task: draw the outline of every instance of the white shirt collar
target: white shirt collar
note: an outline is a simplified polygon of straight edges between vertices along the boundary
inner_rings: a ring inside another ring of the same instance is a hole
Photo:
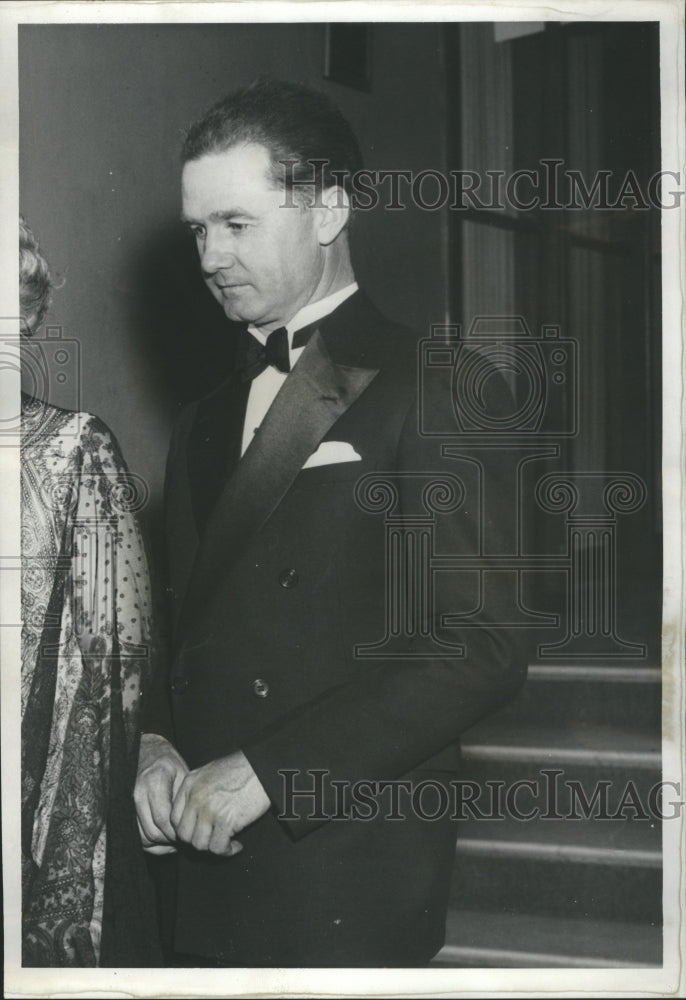
[[[319,320],[330,314],[343,302],[358,290],[358,283],[354,281],[343,288],[321,299],[308,303],[299,310],[286,325],[290,349],[294,333],[306,326]],[[266,342],[267,335],[251,325],[247,330],[262,343]],[[294,353],[298,355],[303,348],[297,348]]]

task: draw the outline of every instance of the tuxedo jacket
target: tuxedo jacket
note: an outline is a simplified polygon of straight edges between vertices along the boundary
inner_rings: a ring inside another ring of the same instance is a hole
[[[184,848],[179,855],[176,949],[224,963],[251,966],[424,965],[442,945],[456,830],[448,809],[432,821],[421,814],[442,811],[426,799],[420,812],[404,801],[391,820],[387,797],[352,817],[350,805],[359,782],[450,780],[458,775],[460,734],[513,696],[524,679],[527,656],[518,632],[488,624],[461,630],[443,616],[470,612],[478,601],[472,573],[434,572],[416,591],[417,565],[428,553],[479,555],[487,535],[497,552],[498,509],[483,510],[478,463],[441,457],[441,438],[426,436],[419,425],[417,337],[381,315],[359,291],[321,321],[242,458],[239,453],[249,385],[233,374],[219,389],[183,412],[172,439],[166,489],[166,524],[174,645],[169,678],[159,682],[148,712],[146,729],[169,737],[192,769],[241,748],[271,798],[273,808],[239,836],[245,850],[229,860]],[[423,393],[421,406],[433,425],[455,430],[449,382]],[[322,797],[290,796],[289,790],[312,791],[318,781]],[[432,509],[426,487],[433,482],[437,491]],[[349,460],[327,464],[327,452]]]

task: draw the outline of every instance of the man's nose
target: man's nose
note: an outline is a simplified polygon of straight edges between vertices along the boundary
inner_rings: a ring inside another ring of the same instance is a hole
[[[201,252],[200,264],[203,272],[208,275],[211,275],[222,269],[230,268],[234,262],[233,254],[227,246],[219,239],[208,234]]]

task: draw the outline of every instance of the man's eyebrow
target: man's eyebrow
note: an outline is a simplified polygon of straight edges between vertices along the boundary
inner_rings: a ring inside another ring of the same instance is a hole
[[[231,221],[237,218],[253,220],[257,218],[251,213],[244,209],[237,207],[238,208],[216,211],[211,213],[208,221],[215,222]],[[181,216],[181,222],[185,224],[193,224],[196,220],[190,218],[183,213]]]

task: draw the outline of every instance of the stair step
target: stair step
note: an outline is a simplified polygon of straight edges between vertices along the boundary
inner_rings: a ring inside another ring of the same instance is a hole
[[[463,792],[463,819],[459,824],[446,945],[433,964],[458,967],[559,967],[636,968],[660,966],[662,950],[662,851],[659,806],[669,815],[669,802],[680,797],[667,787],[664,805],[654,793],[661,779],[661,670],[645,661],[641,664],[540,662],[530,666],[529,679],[517,700],[463,736],[460,781],[472,785]],[[506,794],[520,781],[534,782],[533,789],[520,784],[516,800],[521,815],[513,816]],[[560,818],[541,819],[546,810],[555,811]],[[470,814],[469,798],[482,816]],[[592,818],[583,817],[590,804]]]
[[[458,855],[471,854],[518,858],[524,858],[629,867],[643,867],[660,869],[662,860],[660,823],[658,821],[543,819],[539,817],[528,821],[509,818],[503,820],[470,818],[460,825],[456,850]]]
[[[478,804],[485,803],[480,812],[488,814],[492,800],[505,802],[508,791],[524,781],[532,782],[536,793],[532,796],[525,790],[518,795],[524,809],[529,798],[543,811],[556,811],[560,817],[584,818],[582,796],[592,808],[592,816],[602,816],[600,802],[605,813],[618,818],[644,818],[660,814],[660,802],[665,815],[670,815],[675,807],[671,803],[680,797],[669,785],[665,790],[664,799],[660,794],[660,771],[631,767],[592,767],[573,763],[549,764],[539,761],[531,762],[470,759],[462,762],[458,780],[464,785],[470,785],[475,791],[463,790],[463,797],[476,793]],[[639,803],[633,811],[628,800],[633,796]],[[593,805],[596,793],[600,798]]]
[[[455,906],[470,909],[490,905],[495,913],[544,914],[605,920],[617,915],[626,920],[660,923],[662,892],[661,824],[658,820],[544,819],[539,816],[526,822],[509,816],[502,819],[482,819],[471,816],[458,824],[455,871],[450,894]]]
[[[435,967],[509,967],[606,968],[650,968],[662,965],[662,935],[660,927],[650,924],[637,924],[615,921],[558,918],[553,920],[544,917],[451,910],[448,915],[445,945],[431,964]]]
[[[597,803],[592,814],[644,819],[660,813],[661,753],[659,739],[647,733],[627,732],[624,728],[571,724],[555,729],[498,727],[490,721],[470,730],[463,739],[460,781],[479,786],[478,802],[486,802],[497,793],[504,802],[506,791],[521,782],[532,782],[536,790],[533,796],[543,812],[552,807],[554,793],[557,803],[557,811],[561,816],[583,817],[582,798],[592,804],[597,793],[604,804],[602,814]],[[670,802],[678,795],[667,786],[662,810],[668,815],[671,811]],[[531,795],[524,789],[519,796],[520,801],[531,800]],[[503,784],[505,790],[497,792],[498,783]]]
[[[542,850],[540,842],[488,843],[484,839],[458,845],[455,868],[450,888],[451,906],[461,909],[489,909],[493,913],[602,920],[616,919],[660,925],[662,920],[662,872],[654,852],[585,850],[582,844],[559,843]]]
[[[528,674],[529,680],[544,680],[564,682],[577,681],[608,682],[615,684],[641,684],[650,683],[660,685],[662,678],[662,671],[660,666],[645,665],[641,666],[621,666],[601,664],[568,664],[546,663],[542,662],[530,665]]]
[[[555,729],[536,727],[505,727],[490,720],[469,730],[462,742],[462,752],[464,760],[504,760],[509,762],[540,763],[545,766],[557,764],[577,764],[583,766],[618,766],[659,771],[661,764],[661,737],[657,734],[636,732],[617,727],[574,723]]]
[[[643,666],[570,665],[541,663],[530,665],[527,682],[516,699],[491,717],[492,721],[521,725],[543,723],[556,725],[571,721],[620,725],[630,718],[633,731],[650,729],[659,733],[661,726],[661,671],[659,667]]]

